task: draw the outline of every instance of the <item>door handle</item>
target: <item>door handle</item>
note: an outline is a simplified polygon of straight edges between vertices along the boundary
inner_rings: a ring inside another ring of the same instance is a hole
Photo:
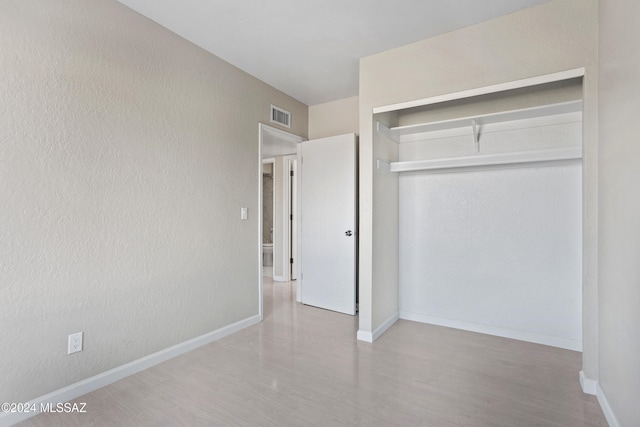
[[[352,236],[352,234],[353,234],[351,230],[349,230],[345,232],[345,235],[348,236]]]

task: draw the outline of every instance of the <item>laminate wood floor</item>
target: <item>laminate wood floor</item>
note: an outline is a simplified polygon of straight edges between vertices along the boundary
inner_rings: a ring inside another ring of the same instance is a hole
[[[274,283],[265,277],[265,320],[259,324],[78,398],[74,402],[86,402],[86,414],[41,414],[20,424],[24,426],[420,426],[526,427],[531,426],[607,426],[606,422],[595,397],[583,394],[578,381],[581,353],[534,344],[436,326],[400,320],[373,345],[356,341],[357,318],[297,304],[295,300],[295,283]]]

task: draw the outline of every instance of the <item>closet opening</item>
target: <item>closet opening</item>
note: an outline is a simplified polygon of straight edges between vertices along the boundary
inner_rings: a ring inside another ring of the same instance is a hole
[[[578,351],[582,351],[582,256],[583,250],[582,77],[387,112],[374,115],[374,140],[391,140],[397,144],[397,159],[376,158],[377,173],[398,175],[398,301],[400,318],[534,342]]]

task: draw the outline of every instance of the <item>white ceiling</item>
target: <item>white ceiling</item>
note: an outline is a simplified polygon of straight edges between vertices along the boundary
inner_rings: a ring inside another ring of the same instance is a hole
[[[263,81],[308,105],[313,105],[356,95],[358,91],[358,70],[359,58],[414,42],[543,3],[550,0],[271,0],[119,0],[119,1],[201,47]]]

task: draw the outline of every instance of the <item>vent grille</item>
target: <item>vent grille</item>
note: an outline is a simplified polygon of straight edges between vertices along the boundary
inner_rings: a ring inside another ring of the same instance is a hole
[[[287,111],[272,105],[271,106],[271,122],[277,123],[290,129],[291,123],[291,114]]]

